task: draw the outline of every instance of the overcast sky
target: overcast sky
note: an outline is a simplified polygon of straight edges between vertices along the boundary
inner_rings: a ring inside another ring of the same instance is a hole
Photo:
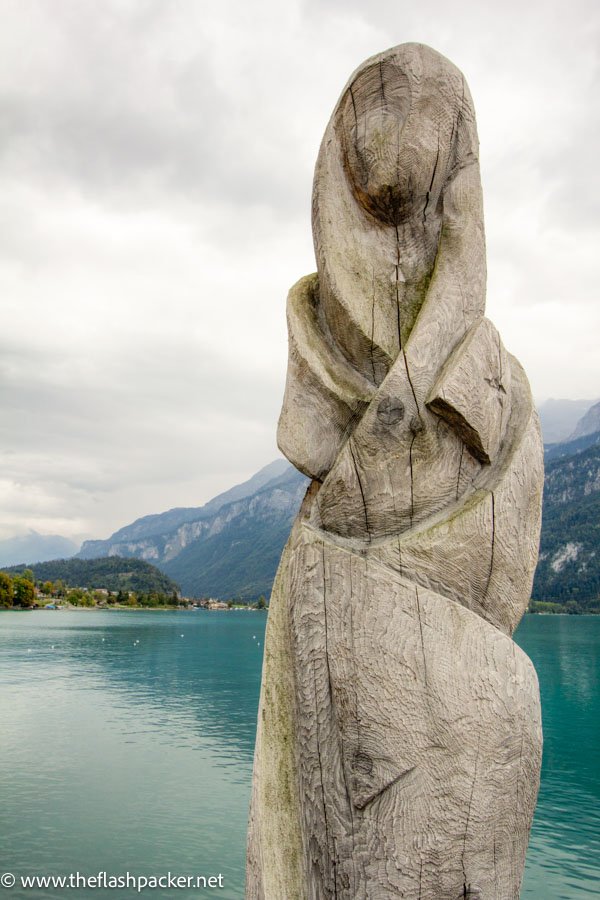
[[[0,539],[30,529],[73,537],[104,537],[136,517],[176,506],[197,506],[277,457],[275,433],[286,369],[285,298],[290,285],[314,268],[310,220],[312,172],[323,131],[347,77],[365,58],[399,42],[420,41],[439,49],[465,72],[478,114],[488,250],[488,314],[528,372],[535,397],[593,398],[600,395],[598,121],[600,6],[596,0],[479,2],[409,0],[0,0]]]

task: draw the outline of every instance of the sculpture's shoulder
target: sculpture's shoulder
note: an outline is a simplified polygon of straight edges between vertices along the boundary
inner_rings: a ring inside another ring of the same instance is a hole
[[[507,352],[497,330],[489,319],[482,317],[468,330],[463,339],[446,360],[426,400],[429,409],[446,420],[458,433],[470,451],[481,463],[490,464],[496,457],[506,433],[511,413],[518,413],[520,418],[528,419],[535,414],[528,382],[518,361]]]
[[[317,273],[301,278],[290,290],[287,303],[287,312],[289,343],[289,360],[285,393],[278,426],[278,446],[291,463],[310,478],[322,478],[332,466],[352,420],[368,404],[374,389],[373,385],[352,366],[337,347],[326,327],[319,305],[319,281]]]

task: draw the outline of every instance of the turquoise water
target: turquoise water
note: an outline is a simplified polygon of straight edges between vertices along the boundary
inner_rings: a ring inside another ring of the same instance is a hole
[[[265,615],[251,612],[42,611],[0,612],[0,874],[133,874],[222,875],[223,888],[144,891],[140,896],[242,898],[245,836]],[[542,788],[532,836],[522,897],[528,900],[578,900],[600,896],[598,879],[600,784],[600,692],[598,688],[600,617],[534,617],[526,617],[516,637],[535,663],[540,677],[546,733]],[[135,897],[135,890],[21,889],[0,890],[0,898]]]
[[[536,616],[525,616],[515,636],[516,641],[527,653],[535,664],[540,684],[544,733],[544,749],[541,786],[528,853],[521,897],[525,900],[580,900],[600,896],[600,616]]]

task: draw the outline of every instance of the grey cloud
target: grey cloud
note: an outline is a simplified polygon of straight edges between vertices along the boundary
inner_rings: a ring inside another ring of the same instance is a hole
[[[53,365],[51,353],[45,359],[37,353],[34,366],[24,349],[21,371],[8,378],[5,372],[20,350],[0,348],[5,373],[0,382],[0,400],[3,410],[0,440],[5,452],[13,453],[11,465],[4,464],[4,476],[16,477],[19,473],[19,455],[31,456],[32,448],[38,448],[38,477],[48,478],[64,459],[97,460],[98,464],[91,472],[86,465],[70,473],[63,469],[61,477],[74,487],[100,491],[117,485],[135,464],[136,478],[161,479],[164,467],[190,478],[198,469],[198,448],[202,445],[204,470],[218,462],[224,431],[237,452],[251,430],[269,434],[277,415],[282,382],[251,371],[241,378],[213,350],[180,343],[176,346],[146,345],[142,358],[125,353],[112,360],[104,371],[95,371],[92,383],[87,385],[76,380],[70,385],[53,386],[46,375]]]
[[[494,6],[472,0],[464,0],[450,9],[444,0],[426,0],[421,4],[398,4],[383,0],[303,0],[306,17],[326,13],[342,23],[350,17],[386,37],[390,45],[406,41],[424,41],[445,54],[463,70],[473,92],[480,128],[482,164],[487,167],[492,156],[495,161],[493,188],[504,193],[517,183],[521,166],[535,170],[540,177],[535,189],[544,194],[546,225],[581,230],[597,228],[600,217],[600,178],[597,160],[600,153],[600,124],[597,99],[600,88],[600,8],[595,0],[575,0],[568,4],[544,0],[530,0],[528,4],[512,0]],[[495,115],[505,117],[495,122],[496,132],[480,127]],[[530,103],[529,117],[519,116],[521,103]],[[526,206],[529,198],[520,197],[516,200]],[[499,97],[502,101],[501,110],[496,106]]]
[[[582,110],[565,146],[560,151],[546,154],[544,161],[544,170],[553,185],[548,197],[548,213],[554,223],[562,227],[578,231],[597,230],[600,226],[600,173],[598,167],[598,159],[600,155],[600,123],[593,106]],[[600,76],[595,79],[595,96],[600,90]]]
[[[182,3],[196,27],[196,55],[179,61],[161,45],[162,28],[186,28],[173,5],[146,4],[146,30],[140,31],[137,11],[116,15],[112,5],[83,6],[55,3],[39,27],[38,40],[43,40],[43,32],[57,7],[70,12],[61,21],[59,40],[61,50],[50,62],[42,55],[37,62],[34,46],[31,65],[39,82],[35,92],[14,78],[4,84],[0,98],[0,120],[4,122],[1,160],[5,168],[35,178],[76,184],[82,190],[101,190],[109,196],[134,195],[137,203],[154,203],[158,195],[178,193],[197,202],[229,202],[238,207],[269,204],[280,215],[294,215],[303,198],[298,186],[298,171],[311,172],[287,125],[289,118],[285,105],[274,103],[271,98],[254,98],[253,108],[220,86],[193,3]]]
[[[250,8],[239,0],[212,7],[189,0],[108,0],[90,5],[67,0],[32,0],[11,5],[0,47],[5,63],[0,79],[0,191],[3,196],[0,283],[6,301],[0,333],[0,477],[4,532],[14,523],[42,530],[99,537],[139,515],[178,505],[195,505],[252,473],[275,456],[275,431],[285,373],[284,298],[290,283],[310,269],[310,188],[318,143],[342,84],[363,57],[403,40],[424,40],[448,55],[468,74],[480,119],[490,266],[501,278],[489,291],[525,313],[519,321],[537,341],[547,303],[560,303],[569,289],[579,310],[592,307],[595,295],[592,251],[584,250],[585,266],[555,252],[560,238],[577,229],[579,247],[590,248],[597,223],[594,182],[597,124],[593,111],[597,70],[580,66],[582,54],[594,58],[598,16],[590,0],[574,0],[566,10],[534,0],[527,8],[513,0],[493,10],[469,1],[451,8],[440,0],[405,5],[389,0],[314,0],[285,4],[260,0]],[[539,353],[537,394],[557,365]],[[560,97],[544,89],[544,78],[562,66],[551,90],[564,81]],[[600,374],[591,366],[577,371],[577,384],[587,384]],[[592,312],[571,330],[583,343]]]

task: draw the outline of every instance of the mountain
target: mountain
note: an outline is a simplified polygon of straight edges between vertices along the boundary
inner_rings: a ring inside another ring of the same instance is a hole
[[[576,600],[583,611],[600,611],[600,432],[559,446],[563,455],[548,459],[554,448],[547,453],[545,479],[540,554],[532,592],[533,599],[563,603]],[[591,446],[582,448],[582,442],[595,438]]]
[[[84,542],[78,556],[80,558],[94,558],[115,554],[117,545],[125,545],[172,534],[185,525],[209,519],[213,516],[224,506],[251,496],[271,481],[279,477],[291,467],[287,460],[279,459],[264,467],[247,481],[230,489],[214,498],[201,507],[183,508],[175,508],[163,513],[145,516],[118,530],[108,540],[89,540]],[[157,559],[162,555],[158,552],[153,554],[150,541],[147,552],[150,555],[141,557]],[[137,555],[129,552],[124,555]]]
[[[538,407],[541,422],[544,444],[552,444],[567,440],[572,434],[578,423],[595,401],[591,400],[572,400],[551,398],[547,400]]]
[[[56,560],[35,564],[31,567],[36,581],[53,581],[61,580],[70,587],[103,588],[116,592],[120,590],[146,593],[155,592],[168,594],[179,593],[179,586],[155,567],[139,559],[126,559],[114,556],[109,559],[105,558],[89,560],[74,558]],[[18,575],[27,567],[20,565],[3,569],[11,575]]]
[[[22,563],[28,564],[59,558],[68,558],[77,553],[79,546],[69,539],[56,535],[42,535],[31,529],[27,534],[7,539],[0,540],[0,567],[15,565]]]
[[[115,556],[140,558],[151,562],[180,584],[185,596],[207,596],[253,600],[270,592],[278,561],[309,481],[284,460],[277,460],[261,470],[249,480],[217,496],[202,507],[175,509],[142,518],[116,532],[107,540],[85,542],[78,556],[83,559]]]
[[[585,435],[574,440],[545,446],[544,458],[546,464],[551,461],[573,455],[582,451],[594,445],[600,443],[600,430],[594,433]]]
[[[263,469],[248,481],[216,497],[201,508],[177,509],[141,519],[119,530],[109,540],[85,542],[79,557],[133,557],[150,561],[168,576],[180,584],[184,595],[255,600],[260,594],[269,595],[280,556],[309,481],[285,461],[280,460]],[[535,599],[563,603],[574,599],[583,610],[600,609],[600,431],[546,448],[546,471],[540,556],[532,593]]]
[[[576,428],[568,440],[571,441],[583,437],[591,436],[600,432],[600,401],[591,407],[582,417],[578,422]]]

